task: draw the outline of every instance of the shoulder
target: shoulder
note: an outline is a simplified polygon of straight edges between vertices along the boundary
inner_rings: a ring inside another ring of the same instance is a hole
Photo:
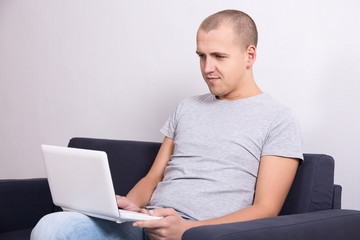
[[[289,117],[293,118],[294,116],[293,110],[289,107],[281,103],[268,94],[264,94],[263,98],[259,99],[259,101],[261,101],[262,108],[275,118],[279,118],[281,116],[285,117]]]
[[[282,132],[284,133],[289,132],[290,135],[295,135],[293,134],[300,136],[300,126],[294,111],[289,107],[281,103],[269,96],[267,97],[269,97],[267,102],[266,105],[268,110],[269,108],[269,115],[271,116],[269,119],[269,133],[272,132]]]
[[[264,95],[256,99],[256,103],[252,109],[252,113],[253,112],[262,119],[262,123],[267,126],[268,130],[267,129],[268,133],[289,127],[292,128],[299,128],[299,124],[295,114],[293,110],[289,107],[283,104],[276,100],[268,94],[264,94]]]

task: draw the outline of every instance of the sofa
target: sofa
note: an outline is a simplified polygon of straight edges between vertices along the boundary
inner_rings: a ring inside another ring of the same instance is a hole
[[[233,240],[237,239],[246,240],[319,240],[323,239],[330,240],[360,240],[360,211],[341,209],[341,186],[334,184],[334,159],[330,156],[322,154],[304,154],[305,161],[299,167],[293,184],[279,216],[251,221],[217,225],[196,227],[188,230],[182,236],[182,240]],[[62,210],[53,204],[46,177],[37,179],[0,180],[0,240],[9,239],[29,239],[31,230],[43,215]],[[101,150],[107,152],[111,173],[116,194],[125,195],[149,170],[156,155],[161,143],[87,138],[74,138],[69,141],[68,147]]]

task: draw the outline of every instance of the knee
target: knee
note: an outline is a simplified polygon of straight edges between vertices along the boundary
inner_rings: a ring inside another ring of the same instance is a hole
[[[78,234],[78,224],[80,223],[84,226],[89,219],[87,216],[78,213],[62,212],[55,213],[49,214],[40,219],[40,220],[37,224],[32,231],[31,236],[31,240],[42,239],[72,239],[70,238],[76,239],[76,235],[75,237],[74,234]]]
[[[55,237],[55,231],[59,230],[58,229],[56,224],[54,223],[59,221],[55,219],[59,217],[59,213],[53,213],[51,214],[45,215],[45,216],[41,218],[32,231],[30,239],[52,239],[50,238],[51,236]]]

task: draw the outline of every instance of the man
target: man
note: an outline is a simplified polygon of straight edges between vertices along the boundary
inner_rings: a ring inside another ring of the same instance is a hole
[[[288,109],[275,102],[270,96],[262,92],[254,81],[252,67],[256,59],[257,32],[255,24],[249,16],[242,12],[234,10],[226,10],[212,15],[205,19],[199,28],[197,35],[197,48],[196,52],[199,56],[202,75],[211,93],[186,99],[180,103],[177,109],[165,124],[161,130],[165,138],[152,167],[147,175],[135,185],[126,197],[117,196],[118,207],[139,212],[147,212],[144,208],[152,209],[148,213],[155,216],[165,216],[161,220],[139,221],[132,224],[116,224],[111,222],[92,218],[77,213],[59,213],[46,216],[39,222],[32,235],[33,240],[42,237],[46,228],[49,233],[46,237],[84,239],[88,236],[93,239],[99,238],[130,239],[180,239],[185,230],[196,226],[226,223],[269,217],[278,215],[292,183],[299,162],[302,158],[300,134],[296,121]]]

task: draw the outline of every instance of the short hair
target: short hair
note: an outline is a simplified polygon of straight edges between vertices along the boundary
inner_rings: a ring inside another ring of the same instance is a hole
[[[242,48],[247,49],[251,45],[257,46],[258,38],[258,34],[256,25],[252,18],[244,12],[237,10],[224,10],[211,15],[204,20],[200,25],[199,29],[203,30],[206,32],[217,29],[222,23],[227,22],[231,23],[233,26],[233,30],[238,41],[239,41]]]

